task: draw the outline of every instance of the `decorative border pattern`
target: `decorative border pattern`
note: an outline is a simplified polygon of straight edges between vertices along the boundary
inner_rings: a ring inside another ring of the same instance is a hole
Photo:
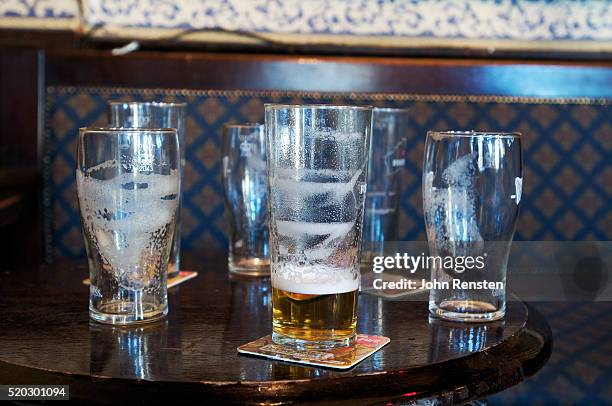
[[[75,86],[49,86],[46,91],[60,92],[66,94],[72,94],[78,91],[112,94],[129,95],[138,94],[142,96],[163,94],[167,96],[196,97],[200,96],[215,97],[266,97],[275,98],[284,97],[299,98],[306,97],[314,99],[347,98],[354,100],[433,102],[461,102],[484,103],[541,104],[556,104],[565,105],[569,104],[600,105],[612,105],[612,98],[576,97],[559,97],[555,98],[543,97],[502,96],[498,95],[464,95],[442,94],[393,93],[341,92],[295,91],[273,90],[211,90],[180,88],[139,88],[117,87]]]

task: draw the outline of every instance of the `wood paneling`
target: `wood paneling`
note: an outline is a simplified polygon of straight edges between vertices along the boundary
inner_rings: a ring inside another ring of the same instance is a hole
[[[0,48],[0,170],[3,174],[11,172],[12,176],[1,177],[0,189],[7,193],[17,193],[22,196],[20,218],[1,230],[2,234],[0,242],[8,254],[4,258],[2,268],[10,267],[14,259],[18,259],[21,265],[38,263],[42,254],[41,198],[42,194],[40,175],[41,138],[42,124],[44,78],[41,76],[43,72],[44,54],[35,48]],[[14,179],[24,179],[16,185]]]
[[[608,97],[612,95],[612,63],[584,63],[505,61],[365,57],[302,56],[235,54],[138,52],[124,56],[113,56],[107,51],[49,51],[47,68],[47,83],[52,85],[189,88],[208,89],[261,89],[307,91],[409,93],[428,94],[487,94],[507,96],[544,97]]]
[[[38,166],[39,146],[38,138],[40,134],[42,91],[43,79],[40,75],[44,57],[41,51],[36,49],[10,48],[0,48],[0,165],[17,165]]]

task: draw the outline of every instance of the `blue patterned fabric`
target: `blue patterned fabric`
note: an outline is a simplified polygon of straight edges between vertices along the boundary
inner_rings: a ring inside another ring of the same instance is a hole
[[[516,238],[527,240],[612,240],[612,133],[610,127],[611,108],[608,100],[559,100],[483,97],[424,96],[414,95],[295,93],[262,91],[208,91],[157,89],[115,89],[52,87],[47,89],[46,144],[44,148],[46,241],[48,258],[58,257],[79,258],[85,255],[80,228],[75,189],[75,156],[78,127],[101,126],[107,124],[107,100],[138,100],[179,101],[188,103],[185,182],[183,209],[183,250],[225,249],[227,245],[226,228],[220,173],[219,145],[222,125],[227,122],[263,122],[263,104],[270,102],[295,103],[326,103],[407,107],[412,111],[409,125],[407,165],[403,175],[404,188],[401,201],[400,234],[406,240],[425,239],[421,205],[421,172],[424,140],[427,130],[467,129],[523,132],[524,186],[520,218]]]
[[[220,29],[266,33],[321,36],[345,35],[359,37],[372,37],[415,40],[424,39],[527,41],[564,41],[599,42],[601,47],[612,38],[610,19],[612,7],[609,1],[595,0],[568,1],[564,0],[420,0],[403,1],[391,0],[319,0],[306,2],[299,0],[261,0],[255,1],[233,0],[200,0],[180,1],[134,0],[127,1],[91,0],[80,2],[76,0],[0,0],[0,16],[3,26],[42,28],[71,28],[79,32],[86,32],[97,26],[96,36],[116,36],[125,29],[141,28],[158,35],[169,29]],[[338,41],[346,44],[347,38]],[[450,40],[447,45],[454,46]]]
[[[205,0],[178,1],[134,0],[127,2],[100,0],[89,0],[84,10],[85,21],[90,26],[104,24],[111,30],[115,28],[136,27],[154,29],[183,28],[220,28],[264,33],[429,38],[519,40],[590,40],[605,41],[610,39],[611,31],[605,16],[610,16],[611,8],[608,2],[596,0],[568,1],[562,0],[414,0],[408,1],[386,0],[313,0],[306,2],[299,0],[285,0],[281,1]]]
[[[0,17],[19,18],[64,19],[74,19],[78,17],[79,10],[78,3],[73,0],[2,0],[0,3]]]
[[[488,398],[490,405],[609,405],[612,399],[612,324],[609,317],[612,311],[612,302],[574,302],[552,303],[534,303],[534,307],[543,315],[551,327],[553,335],[553,351],[550,358],[544,367],[533,376],[517,386]]]

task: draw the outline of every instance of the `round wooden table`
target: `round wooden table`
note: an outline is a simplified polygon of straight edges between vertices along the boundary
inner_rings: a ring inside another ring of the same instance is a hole
[[[0,280],[0,384],[70,384],[70,398],[90,402],[115,404],[154,401],[206,400],[221,403],[310,403],[321,401],[337,404],[411,403],[423,398],[434,398],[445,403],[459,403],[487,396],[517,384],[543,366],[551,352],[551,332],[545,321],[533,309],[519,302],[509,302],[506,319],[501,322],[477,324],[450,323],[429,319],[425,302],[388,301],[364,293],[359,298],[358,332],[391,337],[391,343],[352,369],[341,371],[310,367],[240,355],[235,351],[238,346],[268,334],[271,330],[270,284],[267,278],[229,277],[224,254],[187,257],[186,268],[198,271],[197,278],[169,290],[170,313],[166,321],[135,327],[114,327],[90,322],[88,316],[88,287],[81,282],[87,275],[86,266],[79,264],[62,264],[2,273]]]

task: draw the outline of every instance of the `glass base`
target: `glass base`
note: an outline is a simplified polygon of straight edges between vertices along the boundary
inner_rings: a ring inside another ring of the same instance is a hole
[[[450,300],[441,302],[439,305],[430,302],[429,307],[430,314],[441,319],[445,320],[463,322],[486,322],[500,320],[505,316],[505,306],[497,310],[492,304],[486,302],[469,300]]]
[[[124,310],[127,308],[133,308],[133,303],[129,302],[110,302],[112,303],[107,303],[97,309],[90,306],[89,313],[91,319],[99,323],[117,325],[129,325],[149,323],[163,319],[168,313],[168,306],[155,308],[145,305],[142,313],[129,313]]]
[[[356,341],[356,335],[351,336],[338,339],[314,341],[298,339],[274,332],[272,334],[272,341],[276,344],[286,346],[300,350],[327,350],[336,348],[353,347]]]
[[[237,274],[253,276],[270,276],[270,265],[269,260],[265,259],[255,258],[248,258],[235,261],[231,259],[228,260],[228,267],[231,272]]]
[[[180,272],[179,266],[179,262],[171,262],[168,264],[168,268],[167,277],[169,279],[178,276]]]

